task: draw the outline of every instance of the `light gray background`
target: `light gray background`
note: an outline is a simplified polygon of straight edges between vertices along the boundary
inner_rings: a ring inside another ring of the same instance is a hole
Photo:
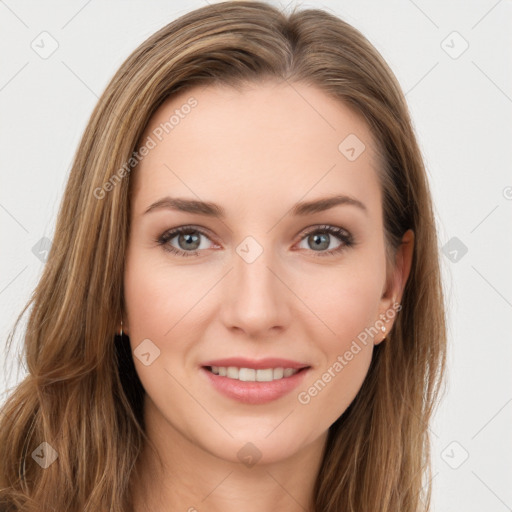
[[[436,211],[442,255],[449,321],[449,366],[447,392],[431,427],[434,470],[433,511],[463,510],[469,512],[512,510],[512,439],[511,332],[512,284],[510,269],[512,250],[512,177],[511,170],[512,113],[512,6],[510,1],[457,2],[396,0],[386,1],[303,1],[302,6],[328,9],[361,30],[383,55],[399,79],[407,99],[428,170]],[[31,251],[43,236],[52,239],[58,209],[74,153],[91,112],[108,81],[130,52],[159,28],[188,11],[206,4],[202,1],[29,1],[0,0],[1,65],[0,70],[0,231],[0,365],[0,402],[25,373],[16,358],[5,361],[3,347],[17,314],[28,299],[42,271],[43,262]],[[40,34],[46,30],[58,43],[57,51],[44,59],[30,46],[51,49],[51,38]]]

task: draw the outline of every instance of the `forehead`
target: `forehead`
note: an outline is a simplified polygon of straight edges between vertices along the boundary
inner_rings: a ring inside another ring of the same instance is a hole
[[[239,211],[240,206],[258,206],[274,204],[281,207],[302,200],[309,200],[338,192],[352,195],[367,204],[370,211],[380,209],[380,190],[374,140],[364,119],[353,109],[316,88],[307,84],[269,81],[236,88],[220,85],[193,88],[175,95],[162,104],[149,121],[140,144],[152,147],[134,169],[134,211],[140,211],[163,196],[169,195],[220,202],[228,210]]]

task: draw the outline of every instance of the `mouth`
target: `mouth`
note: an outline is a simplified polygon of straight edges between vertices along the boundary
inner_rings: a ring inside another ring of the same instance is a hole
[[[267,358],[259,361],[235,358],[210,361],[200,367],[201,372],[206,378],[206,383],[223,396],[235,401],[251,405],[264,404],[278,399],[288,394],[300,384],[312,367],[308,365],[288,360]]]
[[[208,371],[215,375],[244,382],[270,382],[285,379],[310,368],[308,365],[301,368],[281,367],[259,369],[243,367],[229,366],[215,366],[202,366]]]

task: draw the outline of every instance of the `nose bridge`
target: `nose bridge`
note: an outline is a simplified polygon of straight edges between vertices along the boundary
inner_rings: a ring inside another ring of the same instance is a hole
[[[263,301],[268,304],[274,300],[279,292],[275,276],[269,269],[275,266],[275,257],[273,257],[271,249],[264,250],[257,247],[251,240],[241,243],[237,250],[237,256],[234,262],[235,295],[240,300],[245,301],[249,300],[253,303],[257,303]]]
[[[224,306],[227,313],[225,320],[233,326],[237,326],[247,331],[259,331],[269,329],[275,326],[282,325],[287,321],[285,311],[287,311],[285,287],[275,274],[280,272],[273,267],[279,267],[270,249],[266,250],[252,237],[247,237],[237,248],[233,260],[233,269],[230,275],[229,297],[224,297]]]

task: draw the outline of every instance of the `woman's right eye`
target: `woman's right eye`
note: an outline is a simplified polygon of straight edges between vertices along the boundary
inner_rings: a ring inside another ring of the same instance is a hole
[[[158,244],[162,246],[164,250],[180,256],[198,256],[198,250],[208,249],[205,247],[201,247],[201,236],[208,238],[206,233],[195,228],[183,226],[163,233],[157,240]],[[179,247],[175,247],[170,243],[173,239],[177,240],[178,245],[190,250],[184,250]]]

